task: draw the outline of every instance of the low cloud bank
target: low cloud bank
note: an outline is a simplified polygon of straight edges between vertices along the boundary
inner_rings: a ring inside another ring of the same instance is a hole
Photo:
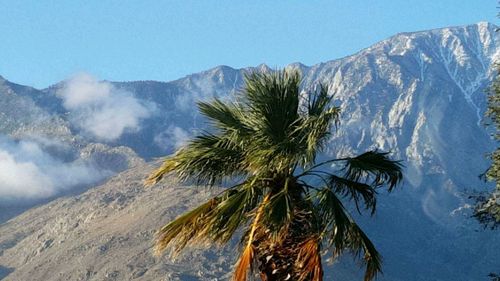
[[[41,199],[49,198],[75,187],[87,185],[94,183],[110,175],[110,172],[98,169],[91,164],[79,159],[67,162],[57,159],[44,150],[42,145],[34,141],[30,140],[13,141],[5,137],[0,137],[0,205],[16,203],[27,203]]]
[[[140,130],[140,122],[144,119],[150,117],[155,108],[152,104],[148,104],[134,97],[132,93],[118,89],[108,82],[103,81],[99,81],[94,77],[88,74],[83,73],[75,76],[68,80],[65,84],[56,94],[63,99],[63,105],[69,112],[70,121],[83,132],[101,141],[112,141],[118,139],[124,132],[136,132]]]
[[[154,141],[157,145],[165,151],[172,152],[176,150],[182,146],[187,143],[187,142],[191,137],[190,133],[183,129],[179,127],[171,125],[166,130],[155,136]]]

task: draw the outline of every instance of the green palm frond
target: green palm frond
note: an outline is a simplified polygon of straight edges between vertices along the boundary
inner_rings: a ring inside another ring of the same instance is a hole
[[[334,246],[337,249],[345,249],[347,241],[344,239],[350,225],[350,218],[342,203],[333,191],[330,188],[326,187],[313,194],[312,194],[317,204],[316,208],[318,211],[321,222],[322,220],[323,228],[322,233],[328,241],[328,245],[330,248]]]
[[[153,184],[158,181],[166,174],[175,170],[178,177],[183,180],[190,179],[195,179],[200,183],[207,183],[211,185],[218,183],[225,177],[244,174],[246,169],[243,152],[239,146],[233,144],[231,140],[220,136],[206,133],[196,137],[183,147],[173,156],[166,159],[162,166],[153,173],[147,181]]]
[[[151,186],[155,184],[161,180],[169,173],[175,170],[177,166],[177,164],[175,160],[173,160],[173,157],[167,157],[169,158],[165,159],[161,166],[152,172],[144,182],[144,185],[147,187]]]
[[[248,184],[246,185],[239,185],[226,190],[220,195],[215,197],[196,208],[182,215],[160,229],[157,234],[156,252],[159,253],[163,251],[170,245],[174,245],[172,253],[175,257],[188,243],[201,244],[209,242],[224,244],[229,241],[234,233],[239,227],[247,222],[252,212],[259,204],[261,191]]]
[[[330,175],[328,180],[330,188],[336,193],[353,200],[359,213],[360,211],[359,205],[362,203],[365,205],[365,209],[370,209],[372,216],[376,209],[376,197],[377,193],[375,188],[365,183],[354,181],[334,175]]]
[[[207,117],[216,128],[226,133],[228,132],[235,131],[239,135],[246,135],[252,132],[251,128],[249,128],[245,122],[245,112],[243,108],[239,105],[235,103],[227,102],[223,102],[219,99],[215,99],[210,102],[199,102],[198,107],[201,114]]]
[[[299,97],[300,75],[297,71],[290,72],[282,71],[278,71],[268,74],[254,72],[245,76],[246,88],[245,86],[244,96],[251,119],[251,123],[254,127],[257,134],[266,139],[273,144],[277,144],[286,140],[288,136],[288,132],[292,129],[292,125],[296,122],[299,117]]]
[[[161,228],[158,232],[155,251],[158,255],[171,245],[174,245],[172,253],[174,255],[178,254],[190,241],[194,240],[199,243],[206,242],[206,237],[199,235],[206,232],[208,226],[206,221],[211,211],[216,207],[219,202],[218,198],[213,198],[196,208],[182,215]]]
[[[376,249],[374,245],[365,233],[361,229],[357,224],[352,221],[349,231],[349,249],[366,264],[364,280],[369,281],[375,278],[377,274],[382,273],[382,259],[380,255]]]
[[[317,193],[318,199],[318,206],[325,225],[324,235],[327,239],[329,248],[333,253],[334,257],[338,256],[347,250],[353,253],[355,257],[362,257],[362,261],[366,264],[365,277],[365,281],[372,280],[381,270],[382,261],[380,255],[373,244],[362,230],[354,221],[344,207],[342,203],[330,188],[326,187]]]
[[[321,266],[321,249],[328,250],[335,257],[347,251],[360,258],[366,266],[365,281],[372,280],[381,270],[381,259],[373,244],[352,218],[339,198],[353,202],[358,210],[362,206],[373,214],[376,208],[376,189],[386,185],[391,192],[402,179],[402,166],[400,162],[391,160],[386,152],[372,151],[353,157],[334,159],[316,164],[317,156],[328,142],[332,126],[338,126],[340,108],[332,105],[333,95],[328,94],[328,86],[320,85],[317,91],[300,92],[300,72],[283,70],[267,73],[253,72],[245,76],[245,86],[240,93],[236,102],[228,102],[217,99],[198,103],[199,109],[212,126],[211,130],[195,137],[166,160],[147,180],[147,184],[154,184],[172,171],[182,180],[195,179],[198,184],[214,185],[228,179],[237,184],[199,207],[179,217],[158,231],[157,251],[172,247],[174,255],[189,244],[226,243],[241,229],[244,245],[233,276],[235,281],[246,281],[258,262],[260,273],[274,274],[270,263],[285,261],[290,267],[297,266],[290,276],[295,279],[321,281],[323,273]],[[335,171],[328,171],[325,164],[338,163],[329,169],[339,168]],[[308,181],[312,177],[320,182]]]
[[[314,91],[310,93],[307,97],[307,113],[310,117],[314,116],[318,116],[322,114],[326,111],[330,109],[332,100],[334,96],[328,94],[328,86],[321,84],[319,86],[319,91]],[[334,107],[337,108],[339,107]]]
[[[291,136],[298,139],[297,141],[299,154],[303,154],[304,158],[301,162],[304,166],[311,165],[315,161],[317,153],[321,151],[326,143],[330,134],[331,126],[337,123],[340,111],[338,107],[332,107],[316,115],[311,115],[304,119],[302,123],[296,129],[297,134]]]
[[[207,222],[210,227],[209,233],[213,240],[222,244],[226,243],[231,239],[233,235],[241,226],[246,224],[250,216],[249,214],[258,206],[262,195],[262,190],[251,184],[242,184],[239,188],[231,190],[212,211],[211,217]]]
[[[389,152],[380,152],[375,150],[367,152],[355,157],[346,159],[345,170],[345,178],[358,182],[371,180],[371,185],[378,187],[384,184],[388,184],[388,190],[392,191],[395,186],[402,180],[402,164],[398,161],[391,160],[388,156]]]
[[[293,202],[291,197],[285,188],[279,192],[271,197],[268,202],[264,207],[265,214],[264,215],[264,221],[269,229],[272,233],[275,238],[283,231],[287,229],[286,228],[292,220],[293,216]]]

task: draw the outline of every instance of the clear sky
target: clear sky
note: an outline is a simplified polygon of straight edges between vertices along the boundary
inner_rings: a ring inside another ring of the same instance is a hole
[[[100,78],[114,81],[151,80],[169,81],[222,64],[237,68],[265,63],[273,67],[283,66],[289,63],[298,62],[310,65],[346,56],[399,32],[414,31],[486,21],[498,24],[496,0],[303,0],[180,0],[176,1],[120,0],[53,1],[47,0],[0,0],[0,75],[13,82],[43,88],[79,72],[88,72]]]

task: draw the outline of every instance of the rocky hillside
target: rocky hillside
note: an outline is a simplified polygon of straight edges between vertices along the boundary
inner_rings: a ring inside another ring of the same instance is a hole
[[[142,187],[141,182],[145,174],[152,169],[148,166],[140,165],[135,168],[120,174],[103,185],[79,196],[58,199],[44,206],[32,209],[4,225],[0,231],[0,263],[2,267],[0,274],[6,280],[187,280],[197,280],[199,276],[204,280],[210,280],[223,274],[228,268],[229,258],[218,257],[214,254],[193,252],[179,259],[180,264],[175,264],[164,258],[154,258],[151,249],[155,229],[182,211],[205,199],[211,192],[193,188],[179,187],[174,181],[168,181],[163,185],[148,189]]]
[[[57,104],[55,97],[44,95],[42,91],[12,83],[0,77],[0,213],[0,223],[11,217],[18,212],[40,202],[65,194],[71,194],[85,189],[119,172],[134,166],[144,161],[129,147],[98,142],[85,138],[74,131],[71,124],[63,114],[58,114],[41,104]]]
[[[236,258],[237,243],[224,248],[193,248],[174,260],[167,256],[159,257],[154,256],[152,249],[156,228],[221,191],[216,188],[185,186],[171,178],[151,188],[144,188],[141,183],[153,166],[144,164],[119,174],[104,184],[80,195],[68,198],[61,198],[43,206],[32,209],[3,225],[0,229],[0,279],[5,280],[42,280],[46,281],[65,280],[160,280],[171,281],[204,280],[208,281],[227,280]],[[349,272],[344,265],[336,266],[335,276],[343,276],[348,279]]]
[[[196,101],[218,97],[230,100],[242,86],[244,73],[251,71],[271,71],[266,65],[254,68],[236,69],[222,66],[170,82],[139,81],[133,82],[107,82],[81,74],[43,90],[17,85],[3,79],[0,88],[0,132],[7,139],[0,143],[0,158],[10,160],[8,168],[32,163],[40,177],[53,186],[54,193],[42,198],[51,198],[75,190],[57,186],[61,175],[44,163],[75,167],[66,172],[80,171],[82,160],[89,176],[100,170],[112,171],[100,177],[100,181],[132,165],[140,165],[105,184],[80,195],[57,200],[29,211],[0,226],[0,266],[6,280],[22,280],[28,276],[39,276],[40,280],[77,276],[82,280],[101,280],[107,278],[132,278],[139,270],[145,270],[141,278],[160,278],[190,280],[221,278],[231,265],[229,251],[217,256],[212,252],[198,252],[176,264],[152,258],[149,248],[154,229],[185,208],[209,195],[196,189],[157,187],[147,191],[138,184],[149,166],[143,166],[141,158],[147,160],[169,153],[206,125],[195,109]],[[406,165],[404,186],[392,194],[381,194],[378,211],[374,218],[360,217],[363,225],[384,256],[384,276],[379,280],[483,280],[490,271],[500,268],[498,259],[500,232],[483,231],[470,217],[470,206],[464,191],[485,186],[477,177],[488,167],[483,155],[494,147],[481,122],[486,100],[484,90],[494,76],[493,62],[499,57],[500,41],[493,24],[479,23],[473,25],[399,34],[348,57],[311,66],[295,63],[287,67],[300,69],[304,78],[303,88],[313,87],[321,82],[328,84],[342,110],[341,124],[323,156],[345,156],[375,147],[390,151]],[[351,280],[359,273],[342,260],[330,273],[342,280]],[[38,185],[35,194],[44,195],[40,181],[27,181],[26,185],[0,189],[4,196],[15,187],[29,194],[33,189],[21,189],[29,184]],[[81,187],[77,193],[90,186],[90,181],[67,182]],[[98,156],[113,151],[120,157]],[[1,204],[1,208],[19,196]]]

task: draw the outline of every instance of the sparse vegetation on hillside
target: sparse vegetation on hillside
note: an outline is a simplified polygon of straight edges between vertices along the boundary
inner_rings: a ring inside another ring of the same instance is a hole
[[[497,147],[489,156],[492,162],[492,163],[485,175],[486,180],[496,183],[496,188],[491,193],[474,196],[478,201],[474,215],[478,220],[481,223],[492,228],[497,228],[500,224],[500,146],[497,145]],[[500,73],[497,72],[497,77],[489,89],[488,104],[486,115],[489,120],[488,124],[494,131],[494,138],[497,142],[500,141]]]

